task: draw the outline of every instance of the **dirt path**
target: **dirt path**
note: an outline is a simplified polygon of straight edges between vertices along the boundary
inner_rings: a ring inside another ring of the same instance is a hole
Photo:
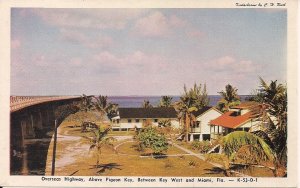
[[[67,128],[62,126],[58,128],[57,141],[56,155],[55,162],[55,172],[58,174],[69,175],[67,174],[63,174],[64,168],[69,165],[76,163],[76,159],[80,157],[85,157],[90,154],[89,153],[89,144],[85,143],[82,137],[80,136],[68,135],[68,130],[65,129]],[[54,136],[53,136],[49,147],[46,166],[46,175],[50,175],[51,174],[52,164],[53,146],[54,140]]]
[[[185,148],[181,146],[180,146],[177,144],[170,141],[168,143],[181,150],[200,159],[205,161],[205,157],[201,154],[197,154],[193,152],[192,151]],[[222,165],[216,163],[208,162],[209,163],[214,166],[219,167],[217,168],[222,168]]]
[[[58,127],[56,156],[55,163],[55,172],[58,174],[63,175],[67,175],[69,174],[64,174],[64,169],[69,165],[76,165],[76,159],[81,158],[85,158],[89,156],[90,155],[89,150],[90,145],[86,142],[84,138],[80,136],[71,135],[70,131],[66,126]],[[49,147],[47,160],[46,167],[46,175],[51,175],[53,149],[54,137],[52,137],[50,147]],[[115,135],[117,136],[110,136],[113,137],[118,141],[124,141],[129,140],[133,138],[133,136],[119,136]]]

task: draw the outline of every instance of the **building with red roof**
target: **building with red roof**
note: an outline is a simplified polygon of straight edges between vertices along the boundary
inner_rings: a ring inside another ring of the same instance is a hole
[[[217,118],[210,121],[210,129],[211,137],[212,139],[216,139],[220,136],[222,136],[226,135],[231,132],[236,131],[238,130],[249,131],[251,127],[253,127],[259,124],[260,122],[255,118],[254,117],[251,109],[253,109],[259,105],[258,103],[254,102],[244,102],[237,106],[233,107],[227,112]]]

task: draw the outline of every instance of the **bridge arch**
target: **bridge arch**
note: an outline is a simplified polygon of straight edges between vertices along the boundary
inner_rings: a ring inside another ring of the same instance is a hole
[[[79,96],[49,96],[39,97],[17,96],[11,96],[10,101],[10,175],[44,175],[46,166],[47,154],[50,143],[54,132],[55,124],[55,110],[62,105],[77,103],[82,98]]]

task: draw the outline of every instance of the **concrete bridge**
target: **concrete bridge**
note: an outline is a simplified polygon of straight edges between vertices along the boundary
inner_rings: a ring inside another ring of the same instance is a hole
[[[10,99],[10,175],[43,175],[45,168],[48,148],[54,131],[55,123],[55,111],[58,107],[67,104],[76,103],[81,100],[80,96],[11,96]]]

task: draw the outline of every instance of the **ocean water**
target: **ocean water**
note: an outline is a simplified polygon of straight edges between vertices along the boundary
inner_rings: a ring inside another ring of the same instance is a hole
[[[154,106],[158,106],[161,96],[108,96],[108,101],[114,103],[119,104],[119,107],[141,107],[143,103],[144,100],[149,100],[150,104]],[[209,105],[214,107],[221,98],[221,96],[217,95],[209,95],[210,103]],[[173,97],[172,102],[178,101],[180,100],[180,96],[171,96]],[[248,95],[244,95],[240,96],[242,101],[244,101],[247,96]]]

